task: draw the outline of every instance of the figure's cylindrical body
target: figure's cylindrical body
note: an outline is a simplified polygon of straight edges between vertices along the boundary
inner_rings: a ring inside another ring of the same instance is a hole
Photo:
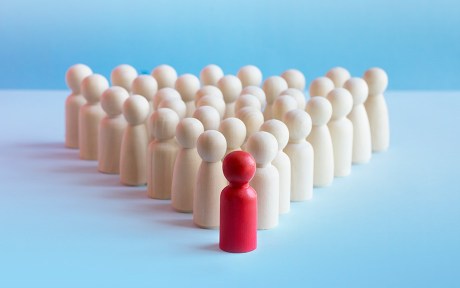
[[[242,253],[255,250],[257,246],[257,195],[254,189],[247,184],[240,186],[227,186],[222,192],[220,198],[220,237],[219,248],[225,251],[236,253]]]

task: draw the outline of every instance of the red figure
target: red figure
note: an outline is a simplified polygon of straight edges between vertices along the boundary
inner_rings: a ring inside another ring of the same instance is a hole
[[[249,181],[254,177],[256,166],[255,160],[249,153],[241,151],[235,151],[228,154],[223,161],[223,173],[230,184],[223,189],[220,198],[220,239],[219,246],[223,251],[235,253],[239,253],[248,252],[256,249],[257,245],[257,195],[255,190],[249,185]]]

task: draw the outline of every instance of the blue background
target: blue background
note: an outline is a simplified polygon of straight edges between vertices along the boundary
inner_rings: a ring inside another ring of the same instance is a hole
[[[460,6],[456,0],[414,0],[400,1],[396,0],[376,1],[363,0],[341,1],[326,0],[322,1],[249,1],[245,0],[219,1],[214,0],[180,1],[165,0],[153,1],[113,1],[91,0],[67,1],[47,0],[41,1],[1,0],[0,8],[0,88],[24,88],[65,89],[64,74],[69,65],[80,62],[90,65],[94,71],[108,76],[112,68],[121,63],[133,64],[140,72],[148,72],[158,64],[168,63],[176,67],[179,73],[198,73],[205,64],[214,63],[220,65],[226,73],[234,73],[244,64],[254,64],[260,67],[266,76],[280,73],[288,68],[299,68],[311,79],[325,73],[332,66],[342,65],[358,76],[370,66],[381,66],[390,74],[390,89],[460,89]]]

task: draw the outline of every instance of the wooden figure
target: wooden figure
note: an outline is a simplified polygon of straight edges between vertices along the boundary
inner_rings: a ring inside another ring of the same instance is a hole
[[[86,160],[98,160],[98,134],[99,124],[105,114],[100,104],[100,99],[102,94],[108,87],[108,82],[106,78],[99,74],[92,74],[84,79],[81,84],[81,91],[86,100],[86,104],[81,107],[79,113],[79,133],[78,140],[79,138],[80,158]]]
[[[124,88],[117,86],[109,87],[102,95],[101,100],[101,105],[107,116],[104,117],[99,124],[98,170],[103,173],[114,174],[119,174],[121,144],[124,130],[128,124],[122,113],[123,105],[129,94]]]
[[[303,92],[305,90],[306,80],[304,74],[300,71],[296,69],[290,69],[288,70],[287,70],[281,74],[281,77],[285,79],[287,83],[289,88],[294,88],[299,90]]]
[[[388,85],[388,77],[385,71],[380,68],[371,68],[364,73],[364,79],[368,85],[369,89],[369,94],[365,104],[366,111],[368,115],[371,132],[371,136],[372,150],[375,152],[380,152],[388,150],[390,139],[390,133],[388,111],[386,102],[384,97],[384,93]]]
[[[220,119],[223,119],[225,115],[226,111],[226,104],[223,99],[210,95],[206,95],[202,97],[201,97],[197,103],[196,106],[198,108],[204,106],[209,106],[215,108],[218,112],[220,116]]]
[[[175,87],[175,83],[177,79],[177,74],[176,70],[172,67],[168,65],[163,64],[158,66],[154,69],[153,70],[151,74],[156,80],[158,85],[158,89],[167,88],[165,87],[173,88]]]
[[[244,144],[246,137],[246,127],[244,123],[240,119],[233,117],[225,119],[220,123],[219,130],[224,136],[227,142],[227,148],[226,155],[234,151],[241,150],[241,146]]]
[[[353,98],[353,106],[352,110],[349,114],[348,117],[351,121],[353,125],[353,143],[352,162],[355,164],[363,164],[369,162],[371,158],[372,150],[370,126],[368,116],[365,108],[363,104],[366,100],[368,96],[368,87],[366,82],[361,78],[351,78],[345,82],[344,87],[346,89],[350,92]]]
[[[217,82],[224,76],[223,70],[218,66],[214,64],[210,64],[202,69],[200,73],[200,79],[202,86],[210,85],[215,86],[217,86]]]
[[[333,146],[334,164],[334,176],[341,177],[349,175],[351,171],[353,140],[353,125],[347,116],[350,113],[353,106],[353,99],[350,93],[345,88],[335,88],[328,94],[327,98],[330,102],[332,106],[332,117],[328,125],[331,136]]]
[[[65,146],[69,148],[75,148],[75,149],[79,147],[79,112],[81,107],[86,103],[86,99],[84,97],[81,93],[81,83],[85,78],[93,73],[91,69],[87,66],[83,64],[77,64],[72,66],[67,70],[66,75],[66,83],[70,90],[71,90],[71,94],[66,98],[65,105]]]
[[[261,111],[257,110],[256,108],[250,107],[245,107],[241,109],[240,109],[237,114],[236,116],[245,124],[246,128],[246,138],[244,142],[246,142],[249,137],[260,129],[261,126],[264,122],[264,117]],[[242,149],[245,150],[245,146],[243,144]]]
[[[237,77],[241,80],[242,86],[243,87],[253,86],[260,87],[262,80],[263,76],[261,70],[257,67],[253,65],[247,65],[240,68],[237,74]]]
[[[195,105],[197,105],[197,104],[202,97],[206,96],[210,96],[222,99],[223,101],[223,95],[219,88],[215,86],[209,85],[201,87],[196,93],[195,96]]]
[[[332,142],[330,133],[327,125],[332,115],[332,107],[329,101],[325,97],[315,96],[308,101],[306,108],[306,112],[311,116],[312,124],[312,129],[310,134],[307,138],[307,141],[312,145],[314,153],[314,159],[313,184],[317,187],[322,187],[330,185],[332,183],[334,176],[334,159]]]
[[[119,86],[125,89],[129,92],[131,92],[131,90],[132,84],[134,80],[138,75],[138,74],[135,68],[130,65],[126,64],[123,64],[116,67],[112,70],[110,78],[111,78],[111,82],[112,86]]]
[[[172,98],[168,98],[163,100],[159,103],[158,108],[168,108],[176,112],[179,117],[179,119],[181,119],[185,118],[186,114],[186,104],[180,99]]]
[[[310,97],[320,96],[325,97],[326,97],[329,92],[333,89],[335,88],[334,84],[330,78],[326,77],[321,77],[314,79],[310,84],[309,91]]]
[[[264,83],[263,85],[263,89],[265,93],[267,102],[267,105],[264,111],[264,116],[265,120],[269,120],[273,118],[272,111],[272,105],[276,98],[277,97],[279,96],[281,92],[285,91],[288,87],[287,82],[282,77],[278,76],[272,76],[268,78],[267,78]]]
[[[256,172],[254,177],[250,182],[250,184],[257,193],[258,209],[258,229],[264,230],[274,228],[278,225],[279,217],[279,174],[277,169],[271,163],[276,156],[278,151],[278,145],[276,139],[271,133],[260,131],[255,133],[248,139],[247,150],[254,158],[257,164]]]
[[[173,88],[167,87],[165,88],[161,88],[156,94],[153,101],[153,111],[155,111],[157,110],[159,105],[163,100],[170,99],[176,99],[181,100],[181,96],[178,91]]]
[[[235,116],[235,102],[240,94],[242,90],[242,84],[239,78],[233,75],[227,75],[218,80],[217,87],[221,90],[226,106],[225,113],[223,119]]]
[[[195,110],[195,96],[196,92],[200,89],[200,81],[195,75],[191,74],[183,74],[177,79],[175,84],[175,88],[180,94],[187,107],[186,117],[192,117]]]
[[[204,127],[200,121],[194,118],[184,118],[179,123],[176,129],[176,138],[180,147],[174,165],[171,194],[172,206],[175,210],[180,212],[189,213],[193,211],[193,205],[194,189],[196,184],[198,168],[201,163],[201,159],[196,148],[197,139],[204,131]]]
[[[291,201],[303,201],[311,199],[313,196],[313,174],[314,158],[313,149],[310,143],[306,141],[306,137],[310,134],[312,127],[312,121],[310,115],[303,110],[296,109],[290,111],[284,115],[283,120],[289,131],[289,142],[283,151],[289,156],[291,163]]]
[[[193,118],[195,118],[199,120],[203,125],[205,131],[210,130],[217,130],[219,126],[221,118],[219,112],[214,108],[210,106],[201,106],[196,109],[193,115]]]
[[[286,113],[292,110],[297,109],[298,106],[297,102],[294,98],[289,95],[279,95],[275,100],[272,105],[272,113],[273,119],[275,119],[282,120],[285,113]]]
[[[147,153],[148,135],[145,126],[145,120],[148,116],[150,109],[149,103],[144,96],[138,95],[132,95],[124,102],[123,109],[123,114],[129,125],[124,130],[122,141],[120,156],[120,180],[123,185],[134,186],[145,185],[147,181],[147,162]]]
[[[261,103],[259,99],[255,96],[251,94],[241,94],[237,99],[235,102],[235,113],[236,113],[240,110],[245,107],[253,107],[261,111]]]
[[[291,177],[291,165],[290,160],[288,156],[283,150],[286,146],[289,140],[289,131],[286,125],[281,121],[276,119],[272,119],[265,122],[261,127],[261,131],[267,132],[271,134],[276,138],[278,146],[278,152],[272,163],[277,169],[279,173],[279,213],[282,214],[288,213],[290,210]]]
[[[174,165],[179,148],[179,147],[175,138],[176,129],[179,122],[179,117],[176,112],[168,108],[160,108],[153,113],[150,120],[151,122],[152,132],[155,138],[148,146],[147,165],[147,190],[149,198],[160,199],[171,199],[172,184]]]
[[[242,90],[241,95],[246,94],[250,94],[256,97],[260,101],[261,105],[261,109],[262,113],[264,111],[267,104],[266,97],[264,90],[258,86],[247,86]]]
[[[150,75],[138,75],[140,76],[136,77],[132,83],[131,89],[133,94],[144,96],[149,103],[150,107],[150,110],[148,118],[150,117],[153,112],[153,100],[155,96],[158,91],[158,85],[155,79]],[[147,118],[147,122],[148,124],[148,120]]]
[[[351,76],[348,70],[342,67],[335,67],[331,69],[330,69],[325,76],[332,80],[334,84],[335,88],[342,88],[344,84],[347,80],[351,78]]]
[[[298,109],[304,110],[306,106],[306,100],[304,92],[298,89],[294,88],[289,88],[281,93],[280,96],[284,95],[288,95],[292,97],[296,100]]]
[[[224,251],[234,253],[243,253],[255,250],[257,246],[257,193],[248,183],[254,176],[256,168],[255,160],[249,153],[241,151],[234,151],[226,156],[223,162],[223,173],[230,184],[222,190],[220,197],[220,220],[219,247]]]
[[[220,223],[220,194],[222,189],[228,184],[223,174],[221,161],[225,154],[226,150],[226,142],[225,138],[219,131],[213,130],[209,130],[200,135],[197,142],[197,149],[199,154],[202,159],[197,175],[197,180],[194,193],[193,208],[193,221],[198,227],[212,229],[218,228]]]

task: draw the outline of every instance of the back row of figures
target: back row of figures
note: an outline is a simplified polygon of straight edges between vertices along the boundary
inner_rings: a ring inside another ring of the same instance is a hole
[[[230,152],[241,149],[251,152],[259,166],[252,184],[258,193],[259,228],[268,229],[276,226],[277,220],[272,215],[289,211],[289,202],[311,199],[313,186],[326,186],[331,184],[334,176],[347,176],[350,172],[352,163],[365,163],[370,160],[372,151],[383,151],[388,148],[389,140],[388,112],[383,95],[389,81],[383,69],[373,68],[366,71],[363,78],[352,78],[347,70],[339,67],[331,69],[325,76],[312,81],[309,88],[310,98],[307,103],[305,93],[305,76],[298,70],[287,70],[280,76],[269,77],[262,83],[262,74],[256,66],[243,66],[236,75],[225,75],[217,65],[209,65],[201,71],[200,78],[187,73],[179,77],[172,67],[165,65],[157,66],[150,75],[138,75],[135,69],[128,65],[120,65],[113,70],[111,76],[112,88],[103,76],[93,73],[89,67],[78,63],[67,70],[66,81],[72,93],[66,100],[66,147],[80,148],[80,158],[90,160],[98,160],[100,172],[119,174],[124,185],[148,185],[149,196],[158,199],[171,199],[175,210],[186,212],[194,211],[194,219],[197,226],[210,227],[218,226],[218,195],[227,182],[222,174],[221,159]],[[277,176],[262,177],[272,162]]]

